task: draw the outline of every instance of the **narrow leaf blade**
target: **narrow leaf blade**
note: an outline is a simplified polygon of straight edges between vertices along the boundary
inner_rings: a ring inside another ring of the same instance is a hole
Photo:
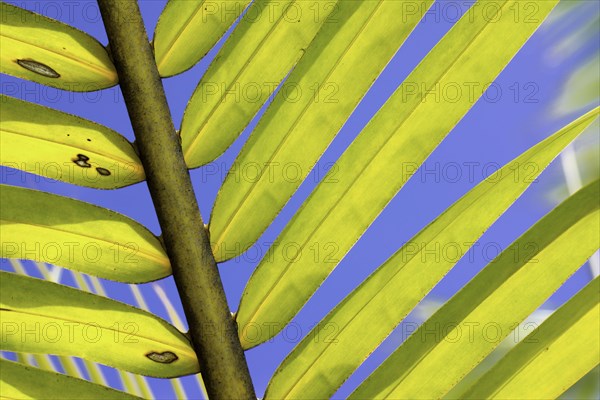
[[[273,336],[277,331],[262,330],[261,336],[250,342],[244,338],[244,327],[250,324],[276,320],[280,329],[295,315],[393,197],[427,157],[482,94],[484,86],[494,79],[536,29],[557,2],[553,0],[535,2],[539,6],[536,23],[515,22],[509,13],[500,11],[497,19],[477,13],[465,15],[438,44],[411,74],[339,159],[335,171],[326,176],[277,239],[250,279],[241,300],[237,316],[242,342],[247,347],[258,345]],[[463,96],[455,102],[440,102],[435,100],[436,92],[432,88],[458,83],[467,85],[479,81],[479,88],[473,96]],[[332,242],[336,244],[335,255],[317,260],[306,249],[312,246],[323,246]],[[502,1],[503,7],[524,7],[520,1]],[[295,249],[291,257],[286,249],[291,246]],[[414,170],[408,171],[406,165],[414,165]],[[498,38],[502,38],[502,46],[498,46]]]
[[[228,0],[217,2],[202,0],[169,0],[159,18],[154,35],[153,43],[156,61],[161,77],[167,77],[177,75],[193,67],[218,41],[241,13],[251,0],[236,1]]]
[[[39,191],[6,185],[0,185],[0,199],[2,204],[0,215],[1,256],[6,258],[27,259],[46,262],[103,278],[122,282],[135,283],[152,281],[171,275],[170,262],[159,240],[149,231],[137,222],[115,212],[80,201]]]
[[[150,313],[113,300],[50,282],[0,271],[0,315],[3,321],[2,350],[21,352],[76,356],[130,372],[150,376],[167,378],[197,373],[199,368],[195,354],[187,337],[169,324]]]
[[[300,185],[369,88],[433,2],[394,1],[370,0],[365,1],[341,1],[334,15],[335,22],[325,24],[286,82],[238,157],[219,192],[210,221],[211,242],[218,262],[237,256],[255,242]],[[262,167],[256,177],[245,177],[246,171],[255,171],[257,165]],[[304,94],[293,101],[286,96],[295,91]]]
[[[7,96],[1,94],[0,101],[2,111],[0,118],[0,144],[2,148],[1,165],[13,168],[69,183],[100,189],[112,189],[126,186],[145,180],[142,164],[132,146],[124,137],[109,128],[84,119],[49,108]]]
[[[198,167],[215,159],[229,147],[272,93],[301,57],[329,15],[335,8],[338,1],[275,0],[255,0],[207,71],[195,91],[185,111],[181,127],[182,146],[187,164],[190,168]]]
[[[528,151],[499,170],[497,181],[485,180],[466,194],[414,237],[378,269],[329,314],[292,352],[278,369],[267,391],[270,398],[297,397],[315,398],[317,392],[332,395],[351,374],[452,267],[489,226],[518,198],[529,185],[549,163],[575,136],[585,128],[585,124],[580,124],[566,128]],[[538,166],[537,175],[515,181],[516,176],[523,177],[527,167],[532,165]],[[593,195],[585,197],[585,201],[577,204],[588,206],[585,210],[597,208]],[[440,257],[438,249],[456,249],[456,257]],[[331,326],[336,327],[336,333],[327,335],[328,341],[314,341],[315,337],[323,337]],[[460,321],[455,314],[447,314],[450,321]],[[435,377],[439,384],[450,373]],[[423,397],[438,398],[434,393]],[[424,378],[430,379],[432,374],[424,374]],[[470,306],[478,304],[471,298]],[[401,398],[416,398],[410,395]],[[450,367],[439,366],[445,370]],[[316,379],[320,376],[328,379]]]
[[[596,278],[532,332],[530,336],[519,343],[460,397],[466,399],[525,399],[556,398],[582,378],[598,364],[600,359],[600,277]]]
[[[3,2],[0,5],[1,28],[0,33],[0,46],[3,50],[0,54],[0,72],[61,89],[78,92],[93,91],[114,86],[118,81],[117,73],[111,60],[105,49],[97,40],[85,33],[63,23]]]
[[[71,399],[94,400],[100,399],[121,400],[135,400],[140,398],[114,389],[57,373],[47,371],[11,361],[0,359],[0,367],[2,378],[0,382],[0,391],[2,398],[21,399]]]
[[[353,393],[352,398],[435,398],[441,398],[450,390],[511,333],[515,327],[531,314],[579,268],[598,248],[600,240],[599,186],[597,180],[568,199],[542,219],[493,261],[416,331]],[[444,370],[443,376],[434,376],[426,371]],[[395,290],[401,290],[407,285],[395,284]]]

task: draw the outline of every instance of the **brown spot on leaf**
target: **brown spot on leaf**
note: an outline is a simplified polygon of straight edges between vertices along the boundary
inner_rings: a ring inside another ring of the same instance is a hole
[[[151,352],[146,354],[146,357],[153,361],[160,363],[166,364],[170,364],[178,359],[177,355],[172,352],[168,351],[160,353],[156,352]]]
[[[16,60],[17,64],[26,69],[30,71],[49,78],[59,78],[60,74],[50,67],[42,63],[33,60],[21,59]]]
[[[80,167],[85,168],[90,168],[91,166],[92,165],[88,163],[89,159],[90,158],[82,154],[77,154],[77,157],[71,160]]]
[[[111,172],[107,169],[101,167],[97,167],[96,169],[99,174],[103,176],[110,176],[111,174]]]

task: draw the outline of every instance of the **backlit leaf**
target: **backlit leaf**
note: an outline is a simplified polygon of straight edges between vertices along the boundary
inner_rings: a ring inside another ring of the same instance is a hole
[[[541,305],[598,249],[600,242],[599,182],[597,181],[572,196],[547,215],[495,259],[457,294],[424,323],[353,393],[352,398],[441,398],[509,335],[515,328]],[[413,293],[407,289],[408,282],[401,283],[407,276],[420,287],[418,273],[409,274],[405,266],[394,277],[394,283],[389,285],[376,296],[382,298],[395,290],[397,294],[386,301],[387,306],[402,307]],[[378,279],[390,277],[392,266],[388,266],[388,272],[380,272]],[[430,273],[432,269],[427,266],[420,275]],[[444,374],[432,374],[427,371],[444,371]],[[537,340],[536,336],[530,336],[529,340]]]
[[[83,380],[56,373],[43,370],[11,361],[0,359],[0,367],[2,378],[0,382],[0,393],[3,399],[53,399],[57,400],[68,399],[95,400],[101,399],[114,400],[135,400],[140,398],[129,394]]]
[[[9,351],[76,356],[138,374],[157,377],[173,377],[197,373],[199,368],[195,354],[187,337],[172,326],[152,314],[108,298],[102,297],[50,282],[0,271],[0,315],[3,325],[0,349]]]
[[[28,259],[46,262],[115,281],[135,283],[152,281],[171,275],[170,262],[159,240],[143,226],[129,218],[115,212],[80,201],[39,191],[6,185],[0,185],[0,226],[1,256],[7,258]]]
[[[325,177],[277,239],[250,279],[241,300],[237,316],[242,341],[245,347],[252,347],[270,338],[285,326],[306,302],[404,184],[482,94],[486,85],[494,79],[541,23],[554,6],[556,1],[537,1],[536,22],[520,20],[516,22],[511,14],[501,10],[524,6],[522,2],[511,0],[493,3],[498,14],[491,17],[478,12],[468,13],[454,26],[410,75],[338,160],[335,169]],[[260,336],[249,342],[244,332],[248,323],[261,325],[266,322],[277,322],[278,330],[261,329]],[[449,85],[459,85],[465,89],[456,101],[439,101],[439,89]],[[252,211],[256,214],[268,213],[262,203]],[[322,254],[328,254],[315,259],[310,248],[319,249]],[[481,9],[486,1],[480,1],[472,6]],[[566,137],[572,137],[576,132],[569,128]]]
[[[279,84],[299,60],[323,24],[330,13],[335,14],[338,1],[300,0],[256,0],[252,4],[203,77],[186,108],[181,127],[182,146],[187,164],[190,168],[198,167],[215,159],[229,147]]]
[[[320,394],[330,396],[350,375],[469,249],[489,226],[513,203],[557,154],[565,146],[586,126],[580,121],[575,127],[571,126],[531,149],[499,170],[496,177],[488,178],[461,198],[407,243],[343,301],[299,344],[278,369],[267,391],[270,398],[312,398]],[[592,190],[581,200],[567,206],[581,207],[574,212],[576,222],[582,215],[593,218],[598,207],[598,191]],[[550,239],[562,232],[559,228],[548,231],[548,224],[544,224],[542,232]],[[416,397],[409,394],[392,398],[439,398],[434,392]],[[462,304],[461,312],[477,305],[479,301],[472,298]],[[489,288],[496,282],[501,285],[503,279],[494,280],[489,277],[481,282]],[[456,323],[461,322],[456,313],[446,312],[443,316]],[[516,246],[522,253],[528,249],[529,240]],[[534,164],[539,172],[529,177],[526,171]],[[434,378],[441,384],[450,371]],[[587,221],[587,231],[595,226],[592,219]],[[581,255],[591,250],[581,244]],[[422,390],[429,390],[433,385],[427,383]],[[423,341],[416,339],[416,346],[423,346]],[[566,227],[574,222],[565,218]],[[468,321],[485,321],[472,317]],[[557,280],[562,275],[553,271]],[[432,376],[422,373],[425,380]],[[379,382],[374,387],[386,387]],[[504,271],[511,269],[503,264]],[[594,243],[592,234],[588,240]],[[313,340],[324,337],[328,340]],[[448,366],[439,366],[448,371]],[[573,257],[577,265],[579,258]],[[528,261],[523,257],[522,263]]]
[[[372,84],[427,10],[432,1],[420,2],[417,6],[412,0],[400,1],[367,0],[369,1],[340,1],[334,16],[337,22],[325,24],[282,88],[235,162],[218,195],[210,221],[211,243],[218,262],[238,255],[254,243],[299,186]],[[291,93],[296,93],[295,99],[290,98]]]
[[[78,92],[93,91],[114,86],[118,81],[117,73],[111,60],[105,49],[97,40],[85,33],[60,22],[3,2],[0,5],[0,48],[0,72],[61,89]]]
[[[235,1],[231,0],[214,1],[198,0],[170,0],[165,7],[157,23],[153,43],[156,62],[161,76],[166,77],[176,75],[187,70],[195,65],[214,46],[245,8],[250,0]]]
[[[525,399],[556,398],[599,364],[600,356],[600,309],[599,305],[600,295],[600,277],[596,278],[564,305],[556,311],[524,340],[519,343],[501,360],[474,384],[461,398],[466,399]]]
[[[0,143],[2,150],[0,161],[1,165],[62,181],[88,187],[107,189],[122,187],[136,183],[145,179],[143,168],[139,159],[131,144],[121,135],[106,127],[78,117],[32,103],[1,95],[0,102],[2,109],[0,116]]]

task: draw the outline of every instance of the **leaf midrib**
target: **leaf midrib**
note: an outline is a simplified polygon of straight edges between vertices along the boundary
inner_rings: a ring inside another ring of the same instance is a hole
[[[0,128],[0,132],[5,133],[21,136],[29,138],[36,140],[39,140],[51,143],[55,145],[74,149],[78,152],[84,151],[97,156],[102,157],[113,160],[122,164],[131,164],[133,163],[138,166],[141,166],[140,162],[138,162],[132,158],[128,160],[122,158],[113,154],[100,152],[99,151],[87,148],[84,146],[76,146],[72,145],[62,142],[54,140],[50,138],[37,136],[33,135],[23,132],[7,129],[3,127]],[[125,140],[126,143],[131,146],[131,143]]]
[[[168,42],[167,50],[163,56],[157,67],[160,70],[174,49],[175,43],[179,41],[184,32],[187,30],[191,23],[196,17],[198,13],[204,5],[205,0],[201,0],[197,5],[191,16],[186,19],[185,23],[181,25],[176,34],[172,40]],[[172,3],[168,3],[167,6],[170,4]]]
[[[175,344],[171,343],[164,342],[142,335],[122,331],[108,327],[104,326],[100,326],[101,329],[122,334],[133,336],[152,342],[166,346],[170,346],[179,350],[184,354],[191,354],[185,347],[181,347],[180,343]],[[45,318],[74,323],[82,323],[83,321],[76,320],[67,318],[63,316],[56,316],[42,313],[38,313],[27,311],[20,309],[11,308],[7,308],[1,307],[0,311],[20,313],[21,314]],[[168,330],[167,326],[160,324]],[[172,334],[174,332],[169,332]]]
[[[11,223],[25,225],[33,227],[40,229],[46,229],[51,231],[55,231],[63,233],[72,234],[76,236],[81,236],[81,237],[95,240],[111,245],[117,244],[122,247],[127,247],[117,242],[112,242],[108,240],[99,237],[81,233],[79,232],[62,229],[52,226],[35,224],[30,222],[26,222],[16,219],[12,220],[6,219],[0,219],[0,226],[6,223]],[[157,263],[166,267],[170,266],[169,258],[165,257],[159,257],[159,254],[153,254],[143,250],[141,245],[136,254],[144,255],[147,260],[158,262]]]

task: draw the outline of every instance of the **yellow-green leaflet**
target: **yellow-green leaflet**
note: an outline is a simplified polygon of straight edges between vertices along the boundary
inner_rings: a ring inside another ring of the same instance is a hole
[[[105,386],[109,385],[98,364],[84,359],[82,368],[76,364],[74,357],[64,356],[58,356],[57,360],[64,369],[64,373],[76,378],[84,378],[86,371],[89,375],[89,381]],[[120,379],[123,383],[124,388],[128,393],[139,394],[145,398],[151,398],[152,396],[146,379],[139,375],[130,374],[124,371],[117,371]],[[37,262],[34,269],[25,269],[22,261],[18,260],[10,260],[10,264],[17,274],[31,276],[31,273],[39,272],[44,279],[56,282],[57,277],[52,274],[49,264]],[[82,273],[76,272],[72,272],[76,289],[92,292],[92,288],[95,293],[102,296],[107,296],[102,282],[97,278],[92,276],[88,276],[89,282],[84,278]],[[52,363],[48,354],[33,354],[32,356],[38,367],[51,371],[56,371],[55,367]],[[17,361],[28,364],[32,361],[23,353],[16,353]],[[137,285],[130,285],[130,287],[137,288]]]
[[[165,321],[147,312],[114,300],[50,282],[0,271],[0,314],[3,326],[0,348],[8,351],[76,356],[127,371],[148,376],[167,378],[196,373],[200,370],[195,354],[187,337]]]
[[[572,196],[543,218],[495,259],[458,293],[415,331],[350,397],[355,399],[372,398],[441,398],[509,335],[526,318],[541,305],[598,249],[600,238],[599,182],[597,181]],[[386,301],[387,306],[401,307],[413,294],[407,281],[402,282],[403,277],[419,282],[435,265],[428,265],[419,272],[405,273],[406,265],[396,275],[391,269],[399,267],[397,263],[371,280],[381,280],[394,274],[393,281],[373,298],[381,298],[395,290],[397,294]],[[371,297],[378,284],[367,282],[363,287],[371,286]],[[444,374],[432,374],[425,371],[444,371]],[[534,334],[528,340],[538,340]]]
[[[60,22],[3,2],[0,5],[0,64],[0,72],[61,89],[78,92],[99,90],[116,85],[118,78],[115,68],[105,49],[96,39],[85,33]]]
[[[558,1],[537,1],[536,23],[516,20],[504,9],[524,7],[520,1],[501,1],[496,18],[478,12],[468,13],[454,26],[410,75],[338,160],[334,172],[325,177],[277,239],[250,279],[243,294],[237,315],[242,341],[246,347],[254,346],[268,339],[277,332],[261,329],[261,335],[250,343],[244,337],[244,325],[277,321],[280,330],[295,315],[393,197],[433,150],[479,98],[485,86],[492,82],[518,50],[533,33]],[[463,96],[452,102],[439,101],[439,89],[451,85],[474,88],[462,92]],[[319,249],[321,256],[315,260],[312,249]],[[253,212],[262,213],[262,206],[258,206]],[[482,1],[472,5],[483,9]]]
[[[318,395],[331,396],[352,373],[467,251],[488,228],[524,191],[559,152],[592,121],[589,117],[562,130],[531,149],[499,170],[497,174],[485,180],[462,197],[407,243],[342,302],[293,350],[276,372],[267,390],[267,398],[314,398]],[[590,209],[598,208],[597,189],[580,201],[574,200],[576,206],[586,206]],[[546,223],[541,232],[548,235],[562,233],[561,228],[549,231]],[[420,397],[405,395],[396,398],[438,398],[437,394],[431,393]],[[523,252],[528,249],[527,242],[519,243],[517,249]],[[453,249],[440,257],[438,249]],[[456,314],[448,314],[451,321],[459,321]],[[531,175],[531,164],[536,166],[536,173]],[[474,306],[479,303],[472,299],[467,304]],[[588,227],[595,227],[592,220],[586,222]],[[587,247],[581,245],[582,253],[588,252]],[[436,376],[437,381],[443,381],[444,377]],[[493,280],[484,281],[491,287]],[[481,321],[473,316],[469,321]],[[423,374],[426,379],[430,379],[430,374]],[[318,336],[328,340],[315,340]],[[426,384],[427,391],[433,386]],[[327,379],[317,379],[318,375]],[[379,388],[385,385],[374,385]]]
[[[167,77],[179,74],[193,67],[215,45],[246,7],[250,0],[237,1],[229,0],[218,1],[194,0],[169,0],[158,21],[154,35],[153,43],[156,62],[161,76]]]
[[[60,400],[64,399],[95,400],[101,399],[112,400],[135,400],[140,398],[114,389],[57,373],[47,371],[11,361],[0,359],[1,378],[0,383],[0,394],[1,398],[18,399],[43,399],[48,400],[53,399]]]
[[[1,165],[70,183],[100,189],[111,189],[126,186],[142,181],[145,177],[142,165],[133,147],[123,136],[104,126],[82,118],[4,95],[0,95],[0,105],[2,109],[0,116],[0,143],[2,150],[0,161]]]
[[[171,275],[170,262],[159,240],[143,226],[131,219],[115,212],[84,202],[40,191],[5,185],[0,185],[0,234],[1,256],[5,258],[28,259],[45,262],[104,278],[127,283],[149,282]]]
[[[483,376],[460,398],[465,399],[531,399],[531,400],[556,398],[600,363],[600,276],[596,278],[564,305],[556,311],[524,340],[519,343],[501,360]]]
[[[235,162],[217,197],[209,226],[213,251],[218,262],[237,256],[252,245],[273,220],[305,178],[376,78],[425,13],[432,1],[422,1],[416,6],[411,0],[403,1],[368,0],[364,1],[340,1],[333,17],[338,22],[325,24],[278,94]],[[287,96],[294,91],[303,94],[292,101]]]
[[[203,77],[186,108],[181,127],[182,146],[187,164],[190,168],[198,167],[215,159],[229,147],[304,53],[330,13],[335,13],[337,0],[328,1],[318,0],[256,0],[252,4]],[[330,20],[325,23],[335,23]]]

